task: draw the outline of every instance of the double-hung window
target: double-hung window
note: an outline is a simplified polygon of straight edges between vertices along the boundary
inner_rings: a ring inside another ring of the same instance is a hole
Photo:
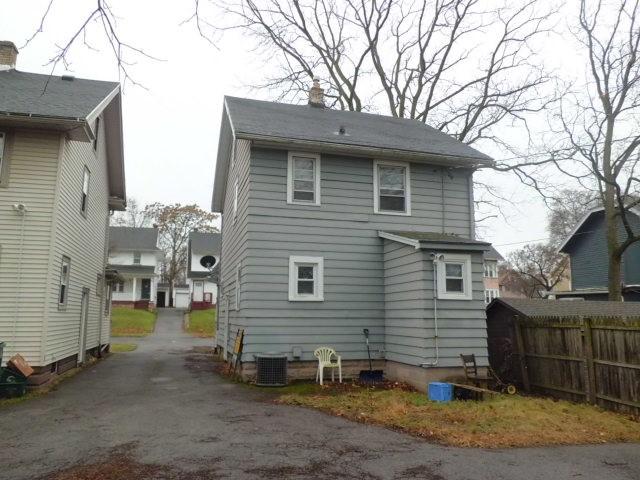
[[[89,169],[85,166],[83,173],[82,193],[81,198],[81,211],[83,215],[86,215],[88,204],[89,187],[90,179],[90,173]]]
[[[289,260],[289,301],[324,301],[323,269],[323,257],[291,256]]]
[[[68,294],[70,274],[70,258],[65,256],[62,257],[60,276],[58,302],[59,308],[65,308],[67,303],[68,298]]]
[[[452,255],[446,254],[441,261],[436,262],[437,274],[437,282],[438,298],[445,299],[472,300],[472,283],[471,260],[470,255]]]
[[[487,278],[496,278],[498,277],[497,270],[497,262],[492,260],[486,260],[484,263],[484,276]]]
[[[133,264],[137,265],[141,264],[141,253],[139,252],[134,252],[133,255]]]
[[[410,168],[408,163],[380,161],[376,160],[374,163],[374,212],[378,213],[400,215],[411,215],[410,183]]]
[[[316,154],[289,152],[288,159],[287,194],[287,203],[294,204],[320,205],[320,156]]]
[[[497,289],[485,289],[485,303],[487,304],[491,303],[494,299],[499,298],[499,290]]]

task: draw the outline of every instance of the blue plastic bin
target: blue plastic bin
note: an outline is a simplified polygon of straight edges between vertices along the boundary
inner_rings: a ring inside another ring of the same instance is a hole
[[[428,385],[428,394],[429,400],[439,402],[448,402],[453,400],[453,385],[448,383],[436,382],[430,382]]]

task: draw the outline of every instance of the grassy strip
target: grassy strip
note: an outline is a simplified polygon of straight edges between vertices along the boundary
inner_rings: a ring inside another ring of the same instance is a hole
[[[111,335],[115,337],[140,337],[148,335],[154,331],[157,316],[156,313],[143,310],[119,307],[114,307],[112,310],[111,325],[112,323]]]
[[[186,331],[191,334],[200,337],[213,337],[216,326],[216,308],[201,310],[195,310],[189,313],[186,327]]]
[[[137,349],[137,344],[129,343],[112,343],[110,346],[110,352],[115,353],[124,353],[133,351]]]
[[[442,404],[429,401],[425,394],[398,389],[384,390],[358,386],[321,388],[314,385],[295,385],[282,391],[278,400],[281,403],[311,407],[356,421],[375,424],[407,432],[432,441],[452,446],[492,448],[620,442],[640,442],[640,424],[631,418],[588,405],[542,398],[497,395],[491,399],[480,402],[470,401],[456,401]]]

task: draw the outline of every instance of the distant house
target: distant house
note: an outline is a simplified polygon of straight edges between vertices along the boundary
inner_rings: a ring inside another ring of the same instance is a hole
[[[190,232],[188,246],[188,260],[187,283],[190,289],[190,309],[205,309],[210,307],[215,304],[217,297],[217,280],[219,269],[221,241],[221,233]]]
[[[559,248],[559,252],[568,254],[570,259],[571,281],[571,290],[554,292],[555,298],[572,297],[581,297],[587,300],[606,300],[608,296],[608,259],[605,226],[604,209],[600,207],[594,209],[587,213],[565,240]],[[623,255],[621,272],[623,297],[625,301],[640,301],[640,243],[635,243],[629,247]],[[633,209],[628,214],[632,227],[636,232],[640,232],[640,211]],[[624,234],[620,223],[619,230],[621,239]]]
[[[29,73],[16,70],[17,50],[12,42],[1,41],[0,46],[0,341],[5,342],[4,361],[19,352],[44,376],[84,362],[87,351],[98,352],[110,343],[109,273],[106,269],[109,215],[112,210],[125,210],[125,178],[122,130],[121,92],[119,83]]]
[[[116,272],[121,280],[113,285],[112,296],[112,305],[117,306],[123,306],[140,309],[154,309],[157,303],[163,307],[165,303],[164,292],[157,292],[157,283],[160,272],[160,263],[162,259],[162,253],[158,246],[158,230],[154,228],[110,227],[109,252],[108,267]]]
[[[324,108],[322,88],[316,83],[310,91],[310,105],[298,105],[225,97],[211,210],[222,213],[222,224],[217,341],[227,356],[232,351],[238,327],[244,329],[242,375],[247,379],[255,374],[254,354],[282,352],[289,357],[290,377],[314,376],[314,350],[323,344],[334,348],[341,354],[344,372],[351,375],[368,366],[363,328],[369,329],[373,359],[389,378],[406,380],[423,389],[427,380],[460,372],[460,353],[475,353],[481,366],[487,362],[483,269],[483,254],[490,244],[475,239],[472,178],[476,167],[492,163],[489,157],[445,134],[414,120]]]
[[[504,261],[504,259],[500,253],[492,246],[484,254],[483,268],[484,272],[484,293],[485,303],[488,304],[494,299],[500,297],[500,288],[498,262]]]

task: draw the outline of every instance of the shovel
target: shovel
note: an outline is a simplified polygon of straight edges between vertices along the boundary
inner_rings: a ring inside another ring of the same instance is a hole
[[[370,353],[369,338],[369,329],[362,329],[365,337],[368,357],[369,365],[369,370],[364,370],[360,371],[359,376],[360,382],[367,383],[375,383],[382,382],[383,378],[383,370],[372,370],[372,362]]]

